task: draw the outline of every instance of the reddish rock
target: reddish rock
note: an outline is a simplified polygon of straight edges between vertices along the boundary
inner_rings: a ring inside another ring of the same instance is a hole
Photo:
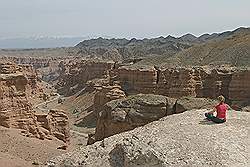
[[[23,67],[12,63],[1,63],[0,80],[0,125],[8,128],[12,128],[23,129],[23,134],[29,137],[35,137],[41,139],[51,139],[51,135],[56,137],[65,142],[69,142],[69,132],[68,117],[62,111],[58,111],[52,110],[47,114],[37,114],[32,110],[32,106],[28,99],[28,97],[32,91],[36,91],[37,85],[37,79],[32,67],[28,66]]]
[[[250,70],[241,70],[234,73],[233,72],[231,83],[230,81],[229,88],[229,99],[233,100],[231,101],[236,101],[236,102],[240,101],[245,102],[250,102]]]
[[[51,134],[52,135],[65,142],[66,143],[68,143],[70,140],[69,120],[68,116],[66,115],[64,111],[54,110],[50,110],[46,118],[48,121],[48,126],[47,128]]]
[[[108,74],[109,76],[109,70],[113,69],[114,62],[91,61],[88,60],[83,60],[79,62],[71,62],[64,64],[60,64],[60,68],[61,70],[59,78],[59,81],[56,87],[57,87],[60,93],[67,95],[71,95],[79,91],[85,87],[87,82],[87,81],[98,78],[103,78],[107,77]]]
[[[121,91],[121,87],[117,85],[118,86],[104,86],[98,87],[96,88],[97,92],[95,95],[94,100],[94,109],[97,114],[107,102],[118,99],[122,99],[126,97],[125,93],[122,89]]]

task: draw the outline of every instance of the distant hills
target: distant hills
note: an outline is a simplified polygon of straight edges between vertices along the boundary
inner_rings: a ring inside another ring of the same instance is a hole
[[[134,62],[133,66],[147,65],[166,66],[182,66],[205,65],[214,65],[227,64],[237,66],[250,66],[250,28],[245,28],[241,27],[233,31],[228,31],[220,33],[204,34],[198,37],[191,34],[186,34],[180,37],[176,37],[170,36],[147,39],[138,39],[134,38],[132,39],[98,38],[86,40],[82,38],[37,38],[0,40],[0,48],[12,48],[9,46],[14,46],[17,48],[49,48],[47,49],[8,49],[0,50],[0,56],[14,55],[43,56],[49,56],[54,57],[59,56],[72,56],[94,58],[124,62],[125,64],[132,61]],[[62,48],[48,49],[54,47],[60,47]]]
[[[228,31],[221,33],[205,34],[198,37],[191,34],[187,34],[177,38],[172,36],[162,37],[147,39],[148,38],[142,39],[136,39],[134,38],[130,40],[126,39],[114,39],[116,38],[111,39],[99,38],[95,39],[85,40],[81,42],[74,47],[78,49],[77,55],[90,55],[98,57],[105,59],[113,59],[120,60],[132,58],[146,58],[144,57],[154,58],[158,56],[164,56],[164,58],[168,58],[180,53],[184,52],[190,48],[211,41],[218,41],[223,40],[230,36],[244,33],[247,34],[249,33],[249,28],[239,28],[233,31]],[[195,54],[194,52],[191,54]]]
[[[192,46],[169,57],[162,55],[151,57],[146,58],[135,64],[133,66],[150,65],[155,65],[164,67],[175,66],[192,66],[197,65],[195,66],[206,65],[219,65],[226,64],[234,66],[241,66],[250,67],[250,28],[240,28],[233,31],[224,32],[219,34],[210,34],[212,35],[207,34],[203,35],[196,39],[195,38],[196,43]]]

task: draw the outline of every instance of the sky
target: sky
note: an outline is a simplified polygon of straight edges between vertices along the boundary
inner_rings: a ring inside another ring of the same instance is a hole
[[[146,38],[171,35],[178,36],[188,33],[191,33],[197,36],[204,33],[219,32],[227,30],[232,30],[242,26],[246,27],[250,27],[250,0],[0,0],[0,38],[9,38],[32,37],[40,36],[59,37],[97,37],[134,38]]]

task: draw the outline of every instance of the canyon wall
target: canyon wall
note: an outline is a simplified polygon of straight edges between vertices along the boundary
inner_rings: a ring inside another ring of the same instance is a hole
[[[102,110],[103,107],[107,102],[118,99],[122,99],[126,97],[125,92],[121,90],[121,87],[117,85],[115,86],[101,86],[96,88],[96,92],[97,91],[94,97],[94,110],[97,116],[99,111]]]
[[[87,60],[83,60],[79,62],[72,62],[74,61],[64,64],[63,62],[59,64],[60,69],[60,73],[59,80],[56,86],[60,93],[61,93],[67,96],[75,93],[82,89],[86,86],[87,81],[97,78],[104,78],[108,76],[109,75],[109,71],[113,68],[114,64],[114,62],[93,61]]]
[[[52,58],[40,58],[32,57],[22,56],[24,57],[19,56],[13,57],[10,56],[6,57],[1,57],[0,59],[3,60],[10,62],[12,62],[18,64],[27,64],[31,65],[36,69],[40,68],[47,67],[49,66],[51,61],[52,61]]]
[[[54,136],[63,141],[68,143],[69,137],[69,132],[67,132],[68,126],[68,120],[67,116],[60,111],[52,111],[47,115],[45,117],[46,122],[48,122],[47,127],[40,126],[41,117],[37,115],[32,109],[32,105],[29,101],[29,97],[37,91],[37,79],[36,74],[30,66],[17,65],[9,62],[0,63],[0,125],[5,127],[10,128],[22,129],[25,136],[31,137],[35,137],[41,139],[51,139],[50,136]]]
[[[236,72],[232,75],[232,79],[229,85],[229,98],[237,102],[240,101],[244,103],[246,103],[250,104],[250,70],[241,70]]]
[[[155,67],[145,67],[141,68],[129,67],[119,67],[113,70],[111,78],[111,83],[119,83],[122,87],[128,94],[147,93],[151,93],[163,95],[171,97],[178,98],[184,96],[215,98],[221,94],[225,96],[229,101],[242,101],[248,100],[250,96],[249,89],[249,69],[243,70],[238,69],[231,67],[224,67],[214,68],[203,66],[205,67],[195,67],[189,68],[185,67],[181,67],[162,69]]]

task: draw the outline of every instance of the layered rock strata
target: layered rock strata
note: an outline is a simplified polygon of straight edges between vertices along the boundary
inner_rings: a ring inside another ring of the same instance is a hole
[[[59,81],[57,85],[57,87],[60,93],[67,95],[71,95],[82,89],[86,86],[87,81],[97,78],[104,78],[108,76],[110,70],[113,68],[114,62],[110,62],[92,61],[84,60],[80,62],[72,62],[65,64],[60,64],[60,72]]]
[[[118,85],[114,86],[104,86],[96,87],[96,91],[97,91],[94,97],[94,109],[98,116],[98,111],[100,111],[105,104],[110,101],[118,99],[124,99],[126,97],[125,92],[120,89],[122,88]]]
[[[250,70],[240,70],[242,71],[238,71],[234,73],[233,72],[231,83],[230,81],[229,88],[229,98],[237,102],[237,101],[241,101],[241,102],[250,104]]]
[[[184,67],[163,69],[155,67],[137,67],[139,68],[124,66],[126,67],[119,67],[113,70],[111,78],[111,82],[119,83],[126,92],[130,94],[143,93],[151,93],[163,95],[176,98],[187,96],[198,97],[215,98],[221,94],[225,96],[229,101],[245,101],[250,98],[249,83],[249,69],[242,70],[230,67],[221,67],[217,68],[203,67],[194,67],[190,68]]]
[[[55,136],[57,138],[65,142],[65,143],[69,143],[70,139],[69,123],[69,119],[65,112],[60,110],[49,110],[51,111],[47,114],[36,114],[38,125],[39,123],[39,126],[47,130],[46,134],[49,135]]]
[[[28,99],[29,96],[32,91],[36,91],[37,85],[37,79],[35,74],[32,69],[28,66],[19,66],[15,64],[11,63],[2,63],[0,66],[0,125],[9,128],[13,128],[22,129],[24,134],[29,137],[34,137],[42,139],[50,139],[50,136],[54,136],[61,140],[65,142],[69,142],[69,136],[68,117],[61,111],[50,111],[48,115],[39,116],[32,110],[32,106]]]

